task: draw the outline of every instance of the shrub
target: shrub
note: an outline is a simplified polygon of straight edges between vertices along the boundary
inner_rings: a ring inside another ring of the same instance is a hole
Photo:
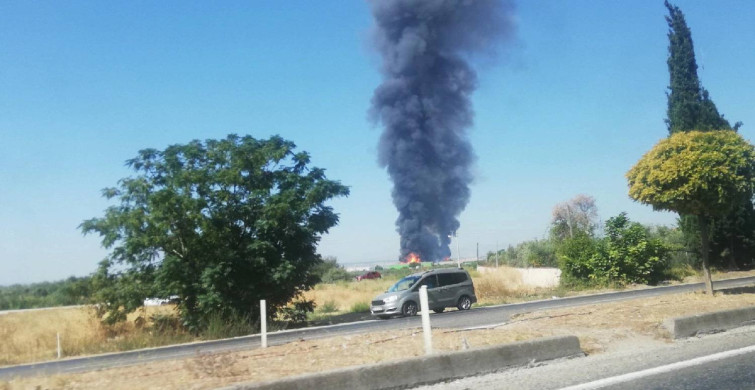
[[[350,311],[352,313],[358,313],[369,312],[370,310],[370,304],[367,302],[359,302],[355,303],[351,306]]]
[[[624,284],[629,283],[656,284],[664,278],[668,264],[668,249],[659,238],[650,238],[647,229],[639,223],[630,221],[624,212],[606,222],[604,239],[594,239],[584,234],[565,240],[558,249],[559,265],[562,271],[562,281],[566,284],[585,283],[603,285],[614,283]]]
[[[415,272],[416,271],[406,266],[405,267],[395,268],[388,268],[381,271],[383,278],[390,278],[398,280]]]
[[[256,332],[258,328],[258,322],[248,316],[244,316],[236,314],[228,314],[224,315],[220,313],[214,313],[208,316],[206,322],[202,335],[206,339],[220,339],[241,336],[251,334]]]
[[[178,331],[182,328],[180,319],[178,316],[171,314],[160,313],[156,313],[150,316],[150,320],[152,324],[152,328],[156,332],[160,334],[165,334],[174,333]]]
[[[284,322],[286,326],[300,326],[306,324],[308,315],[314,311],[316,304],[311,300],[306,300],[302,299],[294,302],[280,310],[279,315],[279,319]]]
[[[328,301],[327,301],[320,307],[319,311],[323,313],[332,313],[338,311],[338,306],[335,301],[331,300]]]
[[[665,278],[671,280],[684,281],[684,279],[690,276],[696,275],[698,272],[690,265],[672,265],[665,270]]]
[[[557,266],[557,261],[555,241],[547,239],[541,240],[537,240],[526,241],[499,251],[498,258],[500,264],[523,268],[530,267],[553,267]],[[494,264],[496,259],[495,252],[490,252],[487,257],[487,262]],[[581,232],[577,234],[585,234]]]
[[[593,272],[592,261],[597,252],[597,240],[583,233],[579,233],[575,237],[565,239],[559,246],[557,253],[559,267],[562,271],[561,280],[565,285],[571,285],[580,282],[589,281]]]
[[[598,276],[603,276],[610,280],[631,283],[656,284],[663,278],[668,259],[668,250],[660,240],[649,238],[647,229],[639,223],[631,221],[626,217],[626,213],[622,213],[617,216],[609,219],[606,223],[606,232],[605,245],[600,246],[598,262],[594,268]]]
[[[341,281],[347,281],[352,279],[352,275],[347,271],[341,265],[337,263],[337,259],[333,257],[330,257],[325,259],[313,269],[313,273],[321,283],[335,283]]]

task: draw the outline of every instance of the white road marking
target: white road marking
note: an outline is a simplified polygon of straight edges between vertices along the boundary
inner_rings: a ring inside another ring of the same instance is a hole
[[[653,375],[670,372],[676,370],[703,364],[753,352],[755,352],[755,345],[751,346],[696,358],[667,365],[639,371],[602,379],[582,384],[566,387],[559,390],[584,390],[599,389],[608,386],[626,382]]]

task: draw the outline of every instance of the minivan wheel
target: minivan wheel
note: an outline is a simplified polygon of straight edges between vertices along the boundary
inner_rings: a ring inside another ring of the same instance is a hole
[[[434,311],[434,312],[439,314],[443,312],[444,310],[444,308],[437,308],[432,310]]]
[[[467,296],[461,296],[456,307],[460,310],[468,310],[470,309],[472,304],[471,299]]]
[[[402,314],[405,316],[413,316],[417,314],[418,310],[417,304],[411,301],[409,301],[404,304],[402,308]]]

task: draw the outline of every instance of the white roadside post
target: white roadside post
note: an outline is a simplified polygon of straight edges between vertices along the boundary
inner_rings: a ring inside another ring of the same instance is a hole
[[[57,332],[56,341],[57,339],[57,358],[60,359],[62,355],[60,338],[60,334],[61,333]]]
[[[267,348],[267,326],[266,319],[267,315],[266,304],[266,300],[260,300],[260,310],[261,322],[260,320],[261,328],[261,348]]]
[[[429,315],[428,295],[427,290],[427,285],[421,286],[419,291],[420,301],[420,305],[422,322],[424,337],[425,351],[426,355],[432,354],[432,336]]]

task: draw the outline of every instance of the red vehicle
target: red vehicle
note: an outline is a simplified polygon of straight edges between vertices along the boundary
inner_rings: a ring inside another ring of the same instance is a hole
[[[380,273],[376,271],[371,271],[361,275],[357,276],[355,280],[360,281],[366,279],[378,279],[382,277]]]

